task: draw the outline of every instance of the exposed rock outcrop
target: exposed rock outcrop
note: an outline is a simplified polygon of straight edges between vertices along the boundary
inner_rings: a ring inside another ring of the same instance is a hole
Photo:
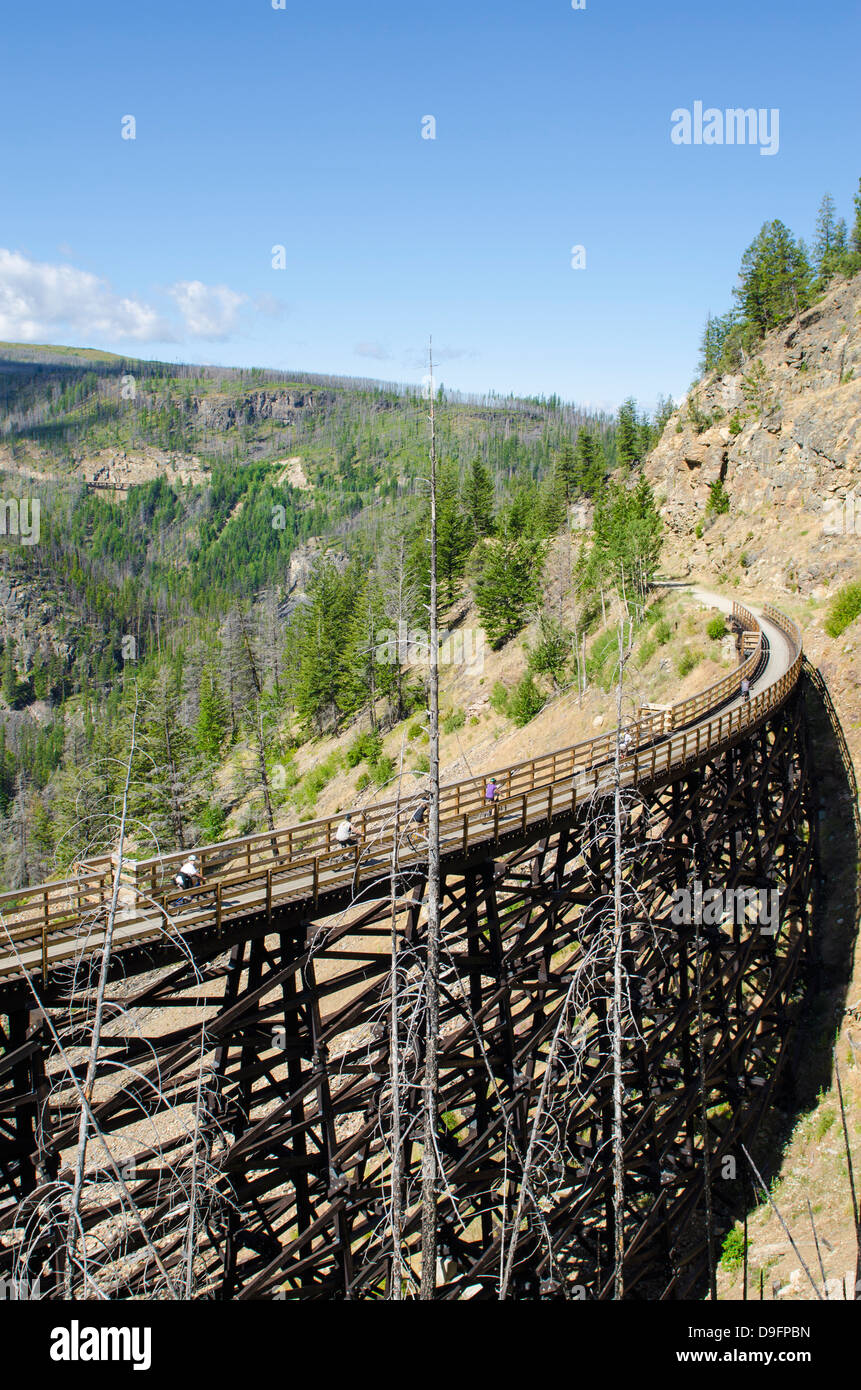
[[[829,498],[841,499],[861,483],[861,278],[839,282],[821,303],[794,323],[768,336],[742,373],[706,377],[693,388],[681,410],[670,419],[660,441],[647,462],[647,473],[664,499],[664,514],[671,530],[688,532],[692,513],[705,514],[711,484],[722,478],[737,510],[749,517],[759,511],[808,513],[810,525],[821,532]]]
[[[861,275],[850,281],[840,280],[817,306],[793,323],[768,336],[740,373],[707,376],[694,386],[679,411],[674,414],[644,467],[659,497],[668,535],[666,563],[679,574],[691,572],[737,584],[743,573],[756,589],[826,598],[835,586],[857,576],[861,555]],[[728,515],[709,511],[710,488],[720,478],[731,500]]]
[[[282,390],[261,390],[249,392],[242,396],[212,395],[192,397],[189,408],[198,425],[220,431],[265,420],[273,420],[280,423],[292,423],[301,411],[323,408],[335,402],[335,393],[327,391],[317,391],[287,388]]]

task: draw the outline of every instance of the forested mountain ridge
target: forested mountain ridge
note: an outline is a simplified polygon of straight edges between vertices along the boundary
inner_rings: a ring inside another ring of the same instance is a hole
[[[38,512],[38,543],[30,543],[9,524],[0,559],[10,599],[4,610],[0,662],[0,804],[6,849],[1,878],[10,887],[61,871],[72,860],[113,845],[116,770],[138,701],[135,817],[149,853],[218,837],[240,803],[245,831],[269,824],[285,804],[312,813],[315,789],[297,782],[293,752],[307,740],[348,728],[360,715],[372,736],[424,706],[423,679],[405,664],[374,661],[375,636],[388,628],[426,626],[428,405],[417,388],[317,376],[146,363],[88,351],[8,345],[0,350],[0,464],[6,501]],[[551,399],[463,398],[438,390],[440,585],[449,613],[464,595],[479,595],[488,639],[500,647],[538,613],[547,548],[578,500],[594,505],[614,468],[626,476],[653,444],[661,428],[627,401],[615,420]],[[382,780],[387,763],[371,751],[369,776]],[[240,773],[243,747],[249,750],[250,770]]]

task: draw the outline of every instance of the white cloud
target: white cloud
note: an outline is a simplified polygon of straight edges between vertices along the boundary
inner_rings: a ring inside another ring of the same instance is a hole
[[[199,280],[181,280],[160,291],[172,301],[167,313],[135,295],[119,295],[105,278],[68,264],[39,262],[22,253],[0,248],[0,340],[108,344],[118,340],[179,343],[191,338],[223,342],[238,332],[243,311],[277,319],[289,311],[287,304],[271,295],[261,295],[254,301],[224,284],[208,285]],[[71,247],[59,246],[60,255],[72,255]]]
[[[91,273],[66,265],[56,265],[34,261],[19,253],[0,248],[0,338],[7,340],[38,341],[55,336],[60,330],[73,340],[85,338],[151,340],[171,340],[174,336],[170,326],[153,307],[135,298],[117,296],[107,281]]]
[[[188,336],[217,341],[228,337],[237,330],[239,309],[247,300],[247,296],[232,290],[225,285],[207,286],[202,281],[179,281],[169,288],[168,292],[175,301],[182,315],[184,327]]]

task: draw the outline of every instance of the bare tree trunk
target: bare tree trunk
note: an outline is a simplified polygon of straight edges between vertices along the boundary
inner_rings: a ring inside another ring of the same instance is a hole
[[[181,807],[179,787],[179,776],[174,758],[170,734],[170,724],[167,709],[164,710],[163,727],[168,768],[172,815],[177,843],[180,849],[186,849],[184,820]]]
[[[398,1005],[398,948],[397,923],[399,827],[405,736],[403,732],[401,744],[399,772],[390,868],[391,932],[390,1011],[390,1035],[389,1040],[392,1117],[391,1144],[391,1192],[392,1214],[391,1218],[393,1253],[391,1280],[391,1300],[400,1302],[403,1296],[404,1268],[402,1241],[403,1215],[403,1162],[401,1120],[401,1092]]]
[[[28,881],[27,858],[26,821],[26,787],[24,770],[22,765],[18,773],[17,799],[18,809],[18,851],[19,861],[17,886],[24,887]]]
[[[111,903],[108,912],[94,1011],[91,1042],[83,1088],[83,1102],[80,1115],[73,1187],[68,1216],[65,1263],[64,1298],[70,1301],[73,1291],[73,1268],[79,1231],[81,1195],[84,1183],[89,1137],[89,1119],[99,1054],[106,993],[111,957],[114,925],[121,881],[128,796],[135,750],[137,707],[136,702],[132,721],[131,740],[122,805],[117,855]]]
[[[424,1107],[422,1175],[421,1268],[421,1300],[432,1300],[436,1288],[437,1224],[436,1188],[437,1184],[436,1140],[438,1073],[440,910],[439,771],[439,712],[436,469],[435,413],[432,345],[429,351],[430,403],[430,503],[429,730],[430,741],[427,921],[427,954],[425,976],[426,1044],[424,1071]]]
[[[270,789],[266,764],[262,712],[258,698],[255,725],[255,731],[257,746],[258,760],[268,828],[272,833],[275,829],[275,824],[270,793]]]
[[[370,729],[375,734],[378,726],[376,706],[377,701],[376,682],[376,649],[374,616],[369,602],[368,619],[369,665],[368,669],[369,685],[369,699],[368,704]]]
[[[624,1157],[622,1051],[623,958],[624,938],[622,887],[622,823],[620,742],[622,726],[622,699],[625,662],[624,641],[624,619],[620,619],[619,633],[619,667],[617,689],[617,721],[614,768],[614,912],[613,938],[614,950],[612,1028],[613,1085],[613,1198],[614,1222],[614,1300],[622,1300],[624,1293]]]
[[[581,695],[584,697],[587,689],[587,675],[586,652],[586,636],[585,630],[582,637],[581,650],[581,665],[582,689]]]

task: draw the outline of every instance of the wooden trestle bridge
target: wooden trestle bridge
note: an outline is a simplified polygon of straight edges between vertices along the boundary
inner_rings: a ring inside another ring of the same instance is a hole
[[[0,896],[0,1277],[38,1279],[42,1295],[91,1297],[93,1284],[114,1297],[349,1299],[386,1297],[397,1266],[408,1292],[419,1266],[423,974],[427,853],[411,823],[415,793],[356,813],[362,845],[346,852],[334,839],[339,816],[201,848],[204,887],[185,891],[171,886],[181,854],[140,862],[90,861],[69,878]],[[798,627],[771,606],[758,613],[732,605],[740,664],[715,685],[672,707],[641,709],[630,726],[635,744],[620,763],[624,818],[626,1029],[624,1044],[625,1282],[628,1297],[684,1298],[701,1286],[709,1245],[732,1188],[718,1179],[769,1103],[796,1009],[814,858],[800,683],[802,652]],[[608,908],[612,905],[616,731],[498,772],[499,796],[488,812],[482,776],[444,787],[441,794],[443,964],[439,1064],[439,1298],[497,1298],[510,1256],[509,1297],[611,1297],[614,1236],[611,1169],[613,1071],[610,1059]],[[697,879],[707,887],[778,890],[779,922],[772,931],[746,920],[676,923],[674,892]],[[101,1136],[90,1141],[73,1269],[65,1249],[81,1104]],[[84,1084],[101,971],[105,1020],[95,1072]]]

